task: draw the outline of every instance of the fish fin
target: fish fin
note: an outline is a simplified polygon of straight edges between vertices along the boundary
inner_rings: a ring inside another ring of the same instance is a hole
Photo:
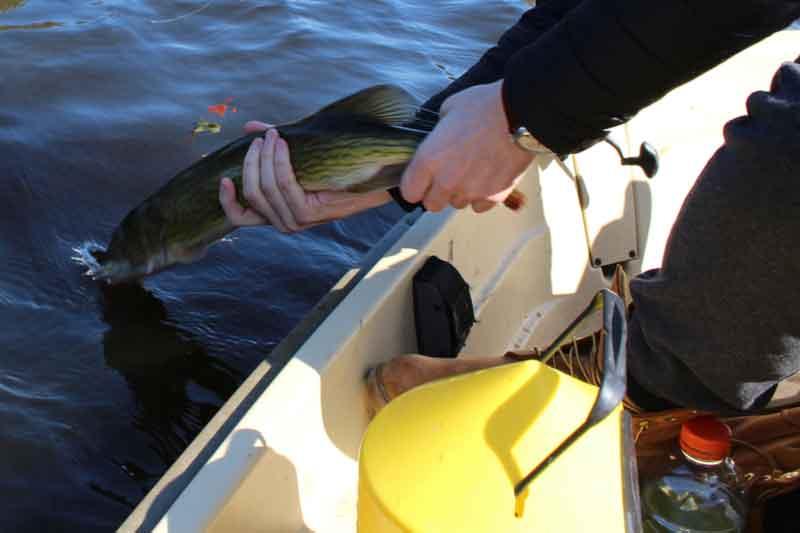
[[[316,113],[308,118],[331,114],[350,114],[368,118],[387,125],[398,126],[411,121],[415,116],[419,108],[419,103],[412,95],[398,86],[384,84],[370,87],[332,103],[324,107]]]
[[[370,178],[363,182],[351,186],[346,189],[349,192],[359,193],[376,191],[377,190],[388,189],[399,185],[404,170],[407,165],[404,163],[402,164],[392,164],[384,166]]]

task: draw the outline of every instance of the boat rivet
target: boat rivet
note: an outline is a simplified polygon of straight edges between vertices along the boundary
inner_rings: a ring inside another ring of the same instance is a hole
[[[629,257],[631,258],[635,258],[636,256],[636,251],[634,250],[630,250],[629,253]]]
[[[595,266],[601,266],[602,264],[602,259],[600,258],[595,258],[594,262]]]

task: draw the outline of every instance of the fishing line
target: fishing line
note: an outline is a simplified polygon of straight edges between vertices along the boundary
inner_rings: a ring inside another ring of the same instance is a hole
[[[437,117],[437,121],[440,114],[439,112],[422,106],[412,105],[406,105],[408,106],[403,106],[404,108],[408,108],[416,110],[419,114],[419,112],[424,112],[428,113]]]
[[[437,116],[437,117],[440,115],[439,111],[438,111],[428,108],[421,106],[416,106],[420,111],[424,111]]]
[[[177,21],[182,19],[196,14],[206,9],[212,4],[214,0],[209,0],[207,3],[192,11],[178,16],[173,18],[168,19],[150,20],[150,22],[156,24],[167,23]]]
[[[439,117],[439,112],[420,106],[405,106],[414,110],[416,115],[416,116],[407,123],[411,126],[406,126],[407,129],[423,133],[429,133],[437,125]],[[422,116],[426,113],[433,116],[429,118]],[[425,128],[425,131],[420,131],[420,128]]]
[[[416,127],[423,128],[429,132],[435,127],[437,123],[433,122],[425,121],[417,119],[414,119],[405,124],[408,126],[418,128]]]
[[[416,128],[404,126],[390,126],[394,129],[400,130],[403,131],[408,131],[413,133],[426,134],[430,133],[431,130],[424,130]]]

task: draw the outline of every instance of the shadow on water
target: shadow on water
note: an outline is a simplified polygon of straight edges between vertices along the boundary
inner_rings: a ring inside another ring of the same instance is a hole
[[[242,378],[239,372],[221,360],[209,354],[200,342],[189,333],[170,321],[164,303],[137,283],[113,287],[105,286],[102,290],[102,318],[110,326],[102,340],[105,363],[124,377],[134,397],[135,407],[132,424],[151,438],[153,449],[166,465],[170,465],[216,412],[219,407],[235,390]],[[135,478],[137,474],[135,465],[126,465],[129,475]]]

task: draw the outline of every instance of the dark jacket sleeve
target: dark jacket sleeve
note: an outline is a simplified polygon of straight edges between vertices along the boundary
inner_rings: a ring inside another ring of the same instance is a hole
[[[512,127],[523,125],[543,143],[558,154],[567,154],[582,150],[603,137],[606,129],[620,124],[673,88],[693,78],[754,43],[787,26],[800,15],[800,1],[740,0],[733,2],[718,0],[663,0],[656,2],[644,2],[640,0],[585,0],[567,13],[560,21],[534,42],[523,47],[505,61],[503,94],[507,114]]]
[[[540,0],[535,8],[525,12],[516,24],[504,33],[499,40],[497,45],[489,49],[474,66],[439,93],[430,98],[423,106],[426,109],[438,111],[442,103],[447,97],[471,86],[492,83],[504,77],[507,63],[510,58],[521,49],[533,43],[555,25],[571,10],[580,3],[580,0]]]

